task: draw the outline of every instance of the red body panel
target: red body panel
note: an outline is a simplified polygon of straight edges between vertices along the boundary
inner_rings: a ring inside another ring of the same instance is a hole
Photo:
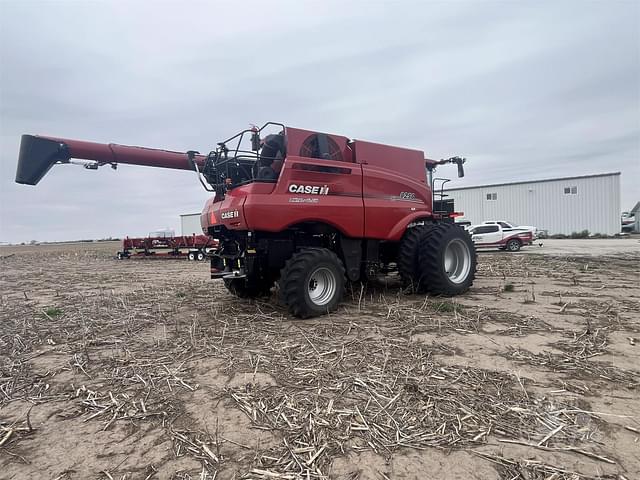
[[[352,142],[356,160],[359,163],[380,167],[397,173],[404,178],[413,179],[426,185],[426,171],[424,154],[422,151],[358,140]]]
[[[361,141],[353,141],[357,162],[363,163],[363,194],[365,210],[365,237],[378,239],[399,240],[408,224],[414,219],[430,215],[432,210],[431,190],[427,186],[423,152]]]
[[[329,224],[351,237],[362,237],[364,230],[364,213],[362,195],[362,178],[361,167],[352,163],[288,156],[284,164],[277,183],[255,183],[235,188],[226,194],[223,201],[208,202],[201,217],[204,230],[210,225],[212,211],[217,224],[221,224],[230,229],[275,232],[281,231],[295,224],[307,222],[320,222]],[[327,194],[317,195],[301,193],[292,193],[289,189],[299,185],[327,188]],[[340,173],[332,173],[316,170],[323,169],[340,169]],[[237,210],[239,217],[234,217]]]
[[[274,232],[282,231],[293,225],[308,222],[319,222],[331,225],[347,236],[397,241],[401,238],[408,224],[418,219],[430,217],[432,212],[431,188],[427,185],[424,155],[419,151],[361,141],[348,142],[346,137],[330,135],[348,161],[329,160],[296,156],[292,151],[298,152],[302,143],[315,132],[287,128],[287,155],[283,163],[276,183],[253,183],[235,188],[228,192],[222,201],[208,201],[200,218],[205,233],[210,225],[223,225],[229,229]],[[297,190],[301,188],[317,188],[313,194]]]

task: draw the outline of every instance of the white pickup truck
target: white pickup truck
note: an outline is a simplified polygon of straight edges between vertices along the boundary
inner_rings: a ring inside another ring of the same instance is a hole
[[[502,220],[498,221],[486,221],[482,223],[485,225],[499,225],[506,231],[514,231],[523,232],[530,231],[535,239],[537,235],[537,227],[532,226],[528,226],[518,225],[512,222]]]
[[[518,252],[523,245],[532,245],[534,238],[534,233],[530,230],[514,228],[505,228],[500,224],[504,222],[491,223],[485,222],[484,224],[473,226],[468,229],[476,248],[496,248],[513,252]]]

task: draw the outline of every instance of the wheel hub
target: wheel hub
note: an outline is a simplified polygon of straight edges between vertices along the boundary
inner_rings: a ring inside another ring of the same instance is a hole
[[[444,269],[450,281],[457,284],[462,283],[466,280],[470,272],[471,266],[471,253],[468,245],[462,239],[453,239],[446,245],[444,256]]]
[[[327,305],[333,298],[335,294],[337,286],[337,280],[333,272],[329,269],[325,267],[320,267],[312,272],[309,277],[308,286],[308,294],[311,302],[319,306]]]

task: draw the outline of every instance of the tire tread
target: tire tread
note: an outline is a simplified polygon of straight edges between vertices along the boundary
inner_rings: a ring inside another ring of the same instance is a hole
[[[418,260],[419,251],[421,242],[424,237],[434,226],[433,223],[432,224],[418,225],[408,229],[405,233],[400,243],[397,260],[397,266],[404,287],[409,289],[414,292],[420,291]]]
[[[420,271],[419,286],[420,290],[433,294],[450,296],[464,293],[472,284],[475,278],[477,266],[475,248],[468,232],[464,231],[461,227],[448,223],[441,223],[433,226],[424,236],[421,240],[419,255],[418,267]],[[461,236],[466,242],[470,249],[472,261],[472,268],[466,281],[460,285],[452,285],[444,273],[442,267],[442,261],[443,250],[446,246],[446,241],[452,229],[460,229]]]
[[[306,248],[299,251],[286,261],[285,266],[282,268],[279,283],[281,301],[286,305],[290,313],[296,317],[305,318],[323,313],[322,312],[311,310],[304,299],[300,294],[300,285],[305,283],[305,278],[310,269],[322,261],[327,261],[335,264],[338,268],[339,274],[342,279],[342,292],[338,292],[338,297],[341,297],[346,283],[345,269],[342,263],[338,257],[333,251],[323,248]],[[335,307],[338,302],[333,302]]]

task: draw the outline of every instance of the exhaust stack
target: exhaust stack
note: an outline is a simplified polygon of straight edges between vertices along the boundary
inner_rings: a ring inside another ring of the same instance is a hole
[[[71,158],[96,161],[95,168],[106,164],[114,166],[120,163],[184,170],[194,170],[194,166],[188,153],[114,144],[108,144],[31,135],[22,135],[15,181],[21,184],[36,185],[55,163],[70,163]],[[193,160],[201,169],[204,164],[206,157],[202,155],[193,155]]]

